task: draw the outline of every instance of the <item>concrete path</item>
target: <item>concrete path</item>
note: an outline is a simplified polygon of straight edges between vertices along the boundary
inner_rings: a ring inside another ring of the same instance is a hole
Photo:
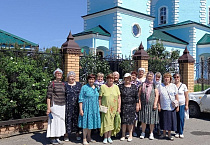
[[[113,136],[113,141],[114,141],[113,145],[153,145],[151,144],[160,145],[169,145],[167,144],[174,145],[210,145],[210,114],[202,114],[200,118],[191,118],[188,120],[186,120],[184,133],[185,137],[184,139],[175,138],[174,141],[167,140],[163,139],[159,139],[156,135],[154,140],[149,140],[148,138],[148,134],[147,134],[145,139],[139,139],[139,137],[133,137],[133,141],[131,142],[123,141],[119,141],[120,136],[115,138]],[[46,145],[50,144],[49,139],[46,138],[46,131],[42,131],[44,132],[36,132],[27,134],[19,135],[8,138],[0,139],[0,145]],[[72,135],[70,139],[72,141],[70,142],[64,142],[63,141],[64,145],[79,145],[83,143],[80,140],[79,142],[75,140],[75,135]],[[103,139],[97,134],[93,134],[92,137],[98,142],[94,143],[90,143],[90,145],[93,144],[103,144],[102,141]],[[138,131],[138,135],[140,135],[140,131]]]

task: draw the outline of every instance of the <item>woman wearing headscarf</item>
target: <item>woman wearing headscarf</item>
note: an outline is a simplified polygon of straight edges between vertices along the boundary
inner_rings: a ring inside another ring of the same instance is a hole
[[[72,71],[70,71],[67,76],[67,81],[65,85],[66,95],[66,115],[65,119],[66,125],[66,130],[67,134],[65,134],[64,139],[64,141],[69,141],[68,134],[70,135],[72,132],[76,132],[76,139],[78,140],[82,139],[79,136],[79,129],[77,125],[78,121],[79,111],[79,102],[78,104],[79,95],[82,85],[78,82],[75,81],[75,76],[76,76],[74,72]]]
[[[162,137],[166,138],[166,130],[168,130],[168,139],[173,141],[174,139],[171,135],[171,131],[176,131],[177,129],[177,123],[176,112],[180,111],[179,110],[179,106],[175,107],[173,104],[174,102],[178,102],[179,101],[178,94],[178,90],[175,84],[171,83],[172,79],[172,77],[170,73],[166,73],[163,75],[164,81],[165,82],[161,84],[159,88],[160,100],[160,105],[161,109],[160,116],[160,127],[162,131],[163,129],[163,133]]]
[[[62,77],[63,73],[61,69],[57,68],[53,73],[56,79],[49,84],[47,92],[47,115],[49,115],[48,122],[47,133],[46,137],[50,138],[52,144],[57,144],[61,143],[59,139],[59,137],[63,136],[66,132],[65,121],[65,103],[66,105],[65,98],[65,86],[63,81],[62,83]]]
[[[103,143],[106,144],[107,142],[112,143],[113,143],[112,139],[111,138],[112,132],[116,126],[114,120],[117,113],[117,112],[120,113],[121,109],[121,98],[119,88],[118,86],[114,84],[114,78],[113,74],[109,74],[106,78],[106,83],[101,86],[99,94],[99,104],[103,106],[108,107],[108,109],[106,113],[101,112],[101,125],[100,136],[103,136],[104,134],[104,138]]]
[[[131,75],[130,73],[126,73],[124,76],[124,83],[120,85],[119,86],[121,97],[121,116],[122,132],[122,136],[120,140],[123,141],[125,140],[125,137],[126,127],[128,127],[129,134],[128,141],[129,142],[133,141],[132,140],[133,125],[135,121],[135,117],[136,117],[135,113],[139,111],[139,103],[138,90],[137,90],[135,85],[133,84],[131,84]]]
[[[177,131],[175,135],[176,138],[181,137],[179,138],[184,138],[183,132],[184,128],[185,110],[188,110],[188,105],[189,101],[188,94],[188,90],[186,85],[180,82],[180,74],[176,73],[173,76],[175,81],[175,85],[176,85],[178,89],[179,105],[179,111],[177,113]]]
[[[145,70],[145,68],[139,68],[138,71],[138,80],[142,85],[143,81],[144,83],[146,79],[144,76]]]
[[[95,142],[95,140],[91,139],[91,130],[94,129],[100,128],[101,126],[100,114],[99,109],[99,94],[98,89],[94,84],[95,80],[95,76],[94,74],[90,74],[87,78],[88,83],[86,85],[82,86],[79,97],[79,112],[78,127],[83,128],[83,143],[84,145],[88,145],[88,142]]]
[[[158,98],[158,91],[156,88],[156,87],[153,82],[154,76],[153,72],[148,72],[146,78],[146,80],[142,85],[139,90],[140,102],[141,106],[140,104],[139,119],[140,122],[141,120],[142,124],[142,132],[140,137],[142,140],[145,136],[146,123],[150,125],[150,134],[149,139],[152,140],[154,139],[153,131],[154,129],[154,124],[157,124],[158,122],[158,112],[157,108]]]

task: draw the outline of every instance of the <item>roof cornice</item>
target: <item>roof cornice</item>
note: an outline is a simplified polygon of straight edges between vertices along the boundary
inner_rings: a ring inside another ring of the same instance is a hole
[[[123,13],[127,13],[133,15],[137,17],[139,17],[150,20],[151,21],[152,21],[156,18],[147,14],[142,13],[137,11],[134,11],[130,9],[125,8],[118,6],[115,7],[111,8],[97,12],[83,16],[81,17],[85,20],[97,17],[108,14],[113,13],[118,11]]]

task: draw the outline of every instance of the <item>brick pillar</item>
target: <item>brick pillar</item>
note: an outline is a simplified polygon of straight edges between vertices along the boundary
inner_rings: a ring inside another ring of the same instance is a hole
[[[66,77],[69,71],[74,71],[76,75],[76,81],[79,81],[79,61],[81,53],[81,50],[79,46],[74,40],[73,36],[72,35],[70,31],[68,38],[67,36],[67,40],[64,44],[63,42],[62,48],[61,50],[64,56],[64,69],[65,81],[67,81],[67,77]]]
[[[190,55],[188,50],[187,47],[186,47],[184,51],[182,56],[178,59],[179,65],[179,72],[181,76],[181,82],[187,85],[188,89],[188,92],[194,92],[194,62],[195,62],[194,58]]]
[[[135,70],[138,71],[138,68],[145,68],[145,78],[148,71],[148,62],[149,56],[146,51],[145,51],[143,46],[142,43],[141,43],[138,49],[133,56],[133,60],[135,60]]]

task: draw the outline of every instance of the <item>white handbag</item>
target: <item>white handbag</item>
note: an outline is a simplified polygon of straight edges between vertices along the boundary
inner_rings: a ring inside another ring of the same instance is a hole
[[[103,113],[107,113],[108,109],[108,107],[100,105],[99,110],[99,111]]]

